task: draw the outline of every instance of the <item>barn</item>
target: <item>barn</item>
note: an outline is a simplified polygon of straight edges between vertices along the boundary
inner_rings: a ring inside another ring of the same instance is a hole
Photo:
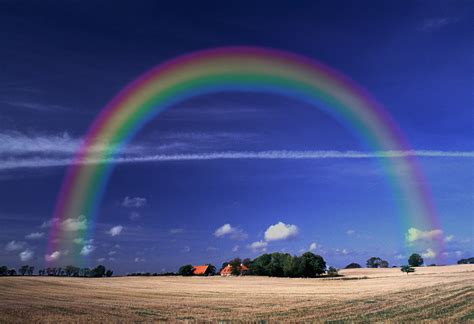
[[[229,264],[223,268],[220,272],[220,275],[223,276],[231,276],[232,274],[232,269],[233,269],[232,265]],[[239,268],[240,275],[243,275],[249,270],[248,267],[242,264],[241,264]]]

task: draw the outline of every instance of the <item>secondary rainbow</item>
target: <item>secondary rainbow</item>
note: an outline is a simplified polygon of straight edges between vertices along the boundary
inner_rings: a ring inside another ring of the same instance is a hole
[[[53,217],[54,221],[50,233],[47,254],[51,256],[54,252],[72,248],[72,253],[78,256],[78,250],[72,242],[84,242],[93,235],[97,210],[102,198],[109,176],[114,165],[111,160],[145,124],[161,112],[177,103],[194,96],[225,91],[268,92],[293,97],[311,103],[316,107],[325,111],[347,127],[373,151],[409,151],[410,147],[396,124],[383,108],[369,94],[343,75],[316,61],[291,53],[270,49],[250,47],[227,47],[200,51],[176,58],[149,70],[122,90],[102,111],[93,123],[67,172],[58,197]],[[413,155],[401,157],[385,157],[380,160],[385,169],[403,221],[404,230],[413,227],[424,230],[441,229],[429,188]],[[431,248],[440,256],[443,248],[442,238],[432,242]],[[63,224],[71,220],[76,220],[74,231]]]

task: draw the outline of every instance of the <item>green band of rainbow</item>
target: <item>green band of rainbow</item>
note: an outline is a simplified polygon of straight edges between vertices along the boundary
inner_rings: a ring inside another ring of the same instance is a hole
[[[201,51],[177,58],[154,68],[137,79],[118,94],[102,111],[93,123],[65,176],[57,201],[53,218],[54,222],[49,236],[48,255],[74,240],[92,235],[97,208],[102,198],[113,163],[89,163],[85,162],[110,160],[148,121],[167,108],[185,99],[204,94],[225,91],[239,91],[270,92],[294,97],[311,103],[324,110],[349,128],[371,149],[378,151],[384,150],[405,151],[411,150],[400,130],[382,107],[363,90],[345,77],[320,63],[290,53],[268,49],[248,47],[229,47]],[[425,230],[441,229],[428,186],[414,157],[406,156],[381,159],[392,189],[397,198],[400,213],[406,228],[410,226]],[[84,214],[89,228],[73,232],[64,231],[60,225],[68,218],[76,218]],[[437,239],[431,248],[440,256],[443,248],[442,239]],[[105,145],[106,149],[97,149]]]

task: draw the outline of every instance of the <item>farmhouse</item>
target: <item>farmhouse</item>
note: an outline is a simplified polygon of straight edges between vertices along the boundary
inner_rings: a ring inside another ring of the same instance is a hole
[[[232,274],[232,269],[233,269],[232,265],[229,264],[221,270],[220,273],[221,276],[231,276]],[[244,275],[249,269],[245,265],[241,264],[238,270],[239,270],[240,275]]]
[[[211,272],[210,271],[209,265],[197,265],[199,266],[194,266],[193,270],[193,274],[196,275],[207,275]]]

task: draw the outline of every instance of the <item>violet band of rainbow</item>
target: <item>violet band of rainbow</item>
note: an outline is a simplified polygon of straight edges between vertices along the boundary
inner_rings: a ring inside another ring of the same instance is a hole
[[[298,55],[270,49],[247,47],[227,47],[200,51],[177,58],[151,69],[122,90],[101,112],[89,129],[67,172],[58,196],[53,217],[54,221],[49,235],[48,254],[62,249],[74,247],[73,239],[85,240],[93,235],[97,211],[113,166],[108,160],[115,156],[147,122],[164,110],[186,99],[205,94],[226,91],[269,92],[292,97],[308,102],[328,113],[353,132],[372,151],[407,151],[412,150],[398,126],[383,108],[364,90],[341,74],[320,63]],[[379,158],[396,200],[404,230],[413,227],[424,230],[441,229],[430,189],[414,156]],[[68,218],[75,219],[82,214],[87,222],[87,228],[68,232],[60,225]],[[443,250],[443,239],[434,240],[432,248],[440,257]],[[72,252],[79,256],[77,249]]]

